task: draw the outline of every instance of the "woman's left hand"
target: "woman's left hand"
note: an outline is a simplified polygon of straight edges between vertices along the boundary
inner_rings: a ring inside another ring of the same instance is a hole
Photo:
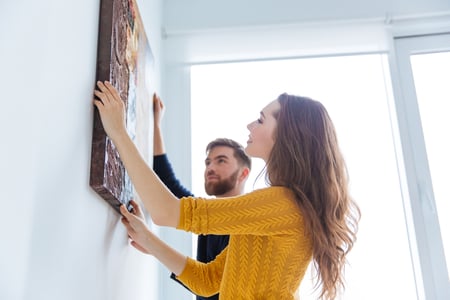
[[[152,242],[156,236],[152,233],[145,222],[144,216],[138,204],[134,200],[130,200],[133,207],[132,213],[126,209],[125,205],[121,205],[120,210],[123,217],[122,222],[127,229],[128,235],[131,240],[131,245],[140,251],[147,254],[153,254],[152,247]]]
[[[123,204],[120,208],[120,210],[123,216],[122,221],[126,228],[131,241],[131,245],[140,251],[144,253],[152,255],[165,265],[170,270],[175,274],[178,275],[183,271],[187,263],[187,257],[177,251],[166,244],[153,233],[147,226],[142,212],[138,204],[132,200],[131,202],[133,209],[130,213]]]
[[[124,103],[121,99],[116,89],[110,82],[106,81],[105,82],[97,81],[97,89],[93,93],[100,99],[94,99],[94,105],[98,108],[104,129],[108,135],[113,141],[122,134],[127,134],[125,122],[125,107]]]

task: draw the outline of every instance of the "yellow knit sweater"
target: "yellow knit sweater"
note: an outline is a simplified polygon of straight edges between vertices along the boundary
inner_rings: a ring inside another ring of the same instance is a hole
[[[247,299],[293,299],[307,268],[312,256],[312,241],[310,237],[304,230],[303,217],[295,202],[293,193],[289,189],[282,187],[270,187],[252,192],[242,196],[211,200],[200,198],[186,197],[181,199],[181,212],[178,228],[200,234],[230,234],[229,246],[212,262],[205,264],[188,258],[186,267],[177,278],[198,295],[207,296],[220,292],[220,299]]]

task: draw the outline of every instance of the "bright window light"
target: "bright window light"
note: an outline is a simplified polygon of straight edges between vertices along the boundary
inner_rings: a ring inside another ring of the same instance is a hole
[[[369,55],[344,56],[202,65],[195,65],[191,67],[192,159],[192,188],[195,195],[204,195],[203,180],[205,149],[208,142],[218,137],[229,137],[245,145],[249,135],[246,125],[257,118],[261,109],[283,92],[303,96],[307,96],[320,101],[325,105],[334,122],[350,174],[351,192],[363,211],[357,242],[349,257],[349,264],[346,270],[346,288],[343,300],[417,299],[405,220],[388,105],[390,88],[386,86],[386,74],[387,58],[382,53]],[[247,191],[264,186],[264,179],[253,184],[263,165],[261,161],[253,160],[254,167],[247,183]],[[312,299],[311,272],[307,272],[299,291],[301,299]]]

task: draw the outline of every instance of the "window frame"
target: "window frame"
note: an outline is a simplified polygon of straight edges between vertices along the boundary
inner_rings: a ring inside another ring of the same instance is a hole
[[[399,133],[401,153],[398,160],[399,168],[402,172],[402,189],[404,193],[404,206],[408,228],[411,253],[415,274],[417,290],[419,299],[450,299],[450,287],[443,244],[433,191],[431,177],[425,145],[425,141],[422,128],[410,59],[410,55],[443,51],[450,51],[450,34],[438,33],[440,34],[429,34],[394,37],[390,63],[393,85],[395,109]]]

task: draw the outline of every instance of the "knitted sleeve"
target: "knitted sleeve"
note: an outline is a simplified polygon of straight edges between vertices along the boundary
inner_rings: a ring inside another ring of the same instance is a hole
[[[263,189],[257,190],[241,196],[217,199],[214,200],[202,198],[186,197],[181,199],[181,207],[179,224],[177,228],[199,234],[242,234],[265,235],[285,234],[292,233],[293,230],[298,230],[299,221],[303,220],[299,209],[295,202],[293,193],[289,189],[282,187],[270,187]]]
[[[187,263],[181,274],[175,277],[185,285],[190,287],[188,288],[197,295],[208,297],[217,294],[220,288],[220,283],[222,279],[223,272],[227,254],[227,248],[225,248],[214,260],[208,263],[201,263],[188,257]]]

